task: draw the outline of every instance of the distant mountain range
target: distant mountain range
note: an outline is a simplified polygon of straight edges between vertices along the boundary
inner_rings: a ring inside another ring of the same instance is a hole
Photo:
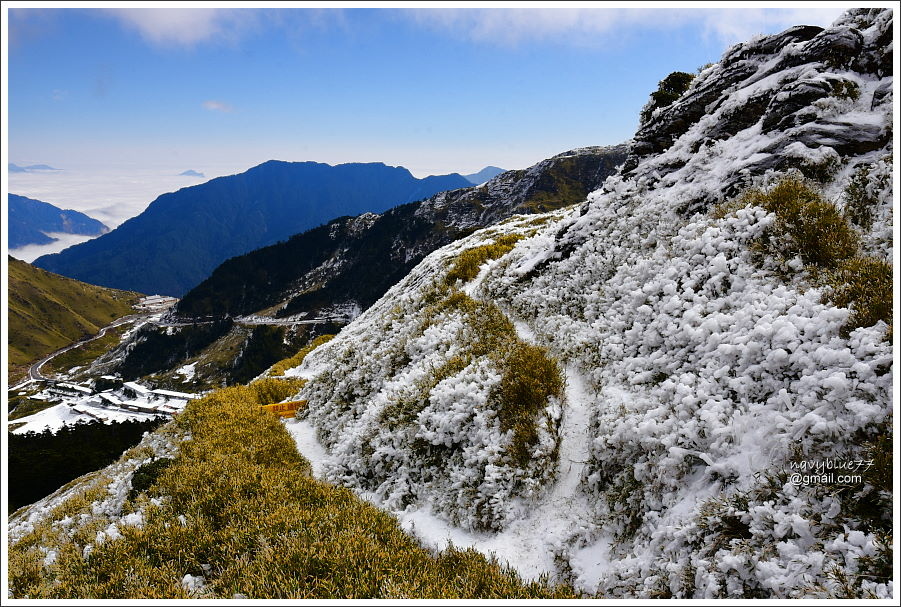
[[[476,185],[479,185],[486,182],[496,176],[506,171],[504,169],[493,166],[487,166],[478,172],[473,174],[463,175],[467,180]]]
[[[425,200],[396,207],[380,215],[371,214],[340,218],[281,243],[263,248],[229,260],[216,269],[210,277],[186,294],[177,307],[177,314],[186,317],[210,315],[229,316],[248,314],[279,305],[278,317],[306,313],[310,316],[327,315],[339,310],[365,309],[433,250],[467,234],[516,214],[548,211],[582,201],[588,193],[599,187],[607,177],[615,173],[626,157],[626,145],[582,148],[560,154],[524,170],[507,171],[495,177],[483,186],[439,193]]]
[[[383,211],[397,205],[422,199],[441,191],[471,186],[459,173],[416,179],[407,169],[378,163],[357,163],[332,166],[323,163],[269,161],[240,174],[219,178],[158,197],[145,211],[104,236],[72,247],[60,253],[41,257],[34,262],[36,266],[94,284],[122,289],[179,296],[206,278],[215,267],[228,258],[280,241],[340,216]]]
[[[49,203],[14,194],[8,194],[8,223],[9,249],[14,249],[31,244],[44,245],[58,240],[46,234],[50,233],[66,233],[95,236],[109,232],[109,228],[102,223],[78,211],[61,209]]]
[[[254,314],[313,318],[351,316],[368,307],[433,250],[475,230],[503,220],[515,214],[538,213],[578,203],[616,171],[626,157],[626,145],[577,149],[558,155],[524,170],[506,171],[484,185],[439,193],[425,200],[398,206],[380,215],[368,213],[355,217],[342,217],[279,243],[230,259],[217,268],[211,276],[184,296],[170,316],[177,323],[189,323],[173,336],[170,330],[148,327],[111,357],[116,364],[107,370],[131,377],[171,368],[170,382],[181,381],[174,369],[188,362],[195,363],[193,380],[204,386],[243,380],[242,376],[255,376],[272,363],[257,355],[253,368],[248,353],[286,343],[336,331],[338,327],[330,323],[293,327],[289,332],[277,327],[259,327],[252,334],[238,323],[221,336],[209,333],[221,323],[191,325],[199,317],[233,317]],[[203,353],[188,355],[181,343],[187,339],[206,340]],[[224,352],[235,358],[235,364],[222,364]],[[170,351],[142,343],[169,344]],[[173,360],[170,353],[177,351],[180,357]],[[208,344],[210,334],[216,341]]]
[[[37,164],[26,166],[20,166],[13,163],[8,163],[8,172],[13,173],[25,173],[37,171],[57,171],[61,170],[45,164]]]
[[[187,176],[198,177],[202,178],[205,177],[204,173],[196,171],[192,169],[189,169],[179,173],[179,176]]]

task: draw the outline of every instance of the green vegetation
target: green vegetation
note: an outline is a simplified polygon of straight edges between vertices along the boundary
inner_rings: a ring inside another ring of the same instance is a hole
[[[133,501],[140,493],[145,492],[153,485],[165,469],[169,467],[174,461],[172,458],[155,458],[150,462],[143,464],[134,471],[132,478],[128,499]]]
[[[265,377],[254,382],[249,386],[253,389],[256,401],[261,405],[270,404],[280,402],[296,394],[306,384],[306,380],[298,378],[280,379]]]
[[[169,369],[199,353],[222,337],[228,334],[233,326],[233,321],[227,319],[210,323],[175,328],[171,330],[146,325],[140,329],[134,346],[126,354],[116,369],[126,381]],[[235,360],[233,355],[229,360]]]
[[[804,177],[815,182],[825,184],[831,182],[841,167],[840,157],[836,154],[826,156],[819,161],[803,160],[797,161],[796,167]]]
[[[645,124],[650,120],[651,116],[656,109],[669,106],[685,93],[688,89],[695,76],[696,75],[690,73],[677,71],[670,74],[660,81],[657,90],[651,94],[651,97],[648,103],[642,110],[640,116],[640,124]]]
[[[284,327],[262,325],[255,327],[243,345],[239,354],[232,363],[228,380],[228,384],[239,383],[246,383],[259,375],[275,362],[280,360],[292,351],[285,342],[286,331]]]
[[[846,336],[856,328],[871,326],[880,320],[889,324],[888,337],[892,337],[892,302],[893,294],[892,265],[886,261],[872,257],[857,256],[841,262],[835,270],[829,273],[826,280],[833,290],[827,295],[827,300],[837,306],[850,308],[854,311],[843,329]]]
[[[893,433],[890,423],[881,423],[868,435],[862,435],[858,438],[863,447],[863,455],[854,457],[850,453],[847,461],[862,461],[862,468],[853,472],[862,476],[862,483],[857,485],[836,483],[829,485],[830,493],[841,498],[844,512],[866,531],[878,534],[890,538],[892,531],[893,451],[892,443]],[[891,551],[889,547],[889,562],[891,562]]]
[[[729,203],[715,211],[714,216],[722,216],[742,205],[757,205],[777,215],[773,228],[756,244],[761,250],[783,261],[800,256],[815,282],[830,288],[824,299],[837,306],[851,308],[853,313],[843,328],[845,336],[858,327],[871,326],[881,320],[889,325],[887,338],[892,339],[892,267],[890,263],[878,258],[860,255],[860,239],[848,218],[806,181],[788,176],[769,190],[750,190],[737,202]]]
[[[873,165],[863,165],[856,170],[844,192],[844,210],[846,217],[855,224],[865,229],[871,228],[873,221],[873,210],[878,202],[878,193],[886,190],[890,187],[891,172],[885,172],[874,176]],[[887,156],[882,160],[888,163],[892,163],[892,156]]]
[[[33,400],[26,395],[20,396],[16,395],[8,400],[8,408],[9,412],[8,417],[9,420],[20,419],[28,416],[55,405],[56,403],[50,402],[43,400]]]
[[[860,98],[860,87],[856,82],[849,80],[842,79],[831,81],[832,95],[840,99],[856,101]]]
[[[572,590],[539,582],[525,583],[511,570],[471,550],[447,549],[437,555],[423,548],[399,529],[395,518],[356,498],[351,491],[314,480],[309,474],[310,466],[297,452],[292,439],[276,417],[260,411],[258,405],[274,397],[290,397],[290,390],[272,393],[287,382],[276,380],[223,389],[191,403],[175,424],[177,431],[190,433],[174,460],[162,470],[144,491],[168,498],[154,507],[143,493],[126,503],[126,509],[143,508],[144,524],[141,528],[120,526],[121,538],[97,544],[94,536],[109,523],[105,520],[77,529],[70,540],[48,522],[36,524],[34,531],[9,548],[9,585],[15,597],[46,598],[286,598],[576,598]],[[91,511],[93,501],[103,497],[108,482],[101,478],[55,509],[52,520]],[[195,594],[180,585],[184,575],[204,576],[206,585]],[[44,545],[58,548],[57,560],[44,566]],[[86,557],[82,546],[92,542],[93,548]]]
[[[475,247],[464,251],[456,258],[452,267],[445,278],[445,284],[454,285],[459,280],[465,283],[470,281],[476,277],[481,266],[489,260],[497,259],[509,252],[523,236],[515,234],[500,236],[495,242]]]
[[[824,199],[820,193],[806,181],[790,177],[782,180],[768,191],[754,190],[745,193],[743,200],[745,204],[759,206],[776,215],[777,221],[772,233],[767,235],[765,244],[769,250],[786,260],[799,255],[805,263],[822,268],[834,268],[841,262],[854,256],[858,251],[859,237],[835,205]]]
[[[283,375],[286,370],[299,366],[307,355],[315,349],[331,340],[335,335],[328,334],[322,335],[316,338],[291,357],[282,360],[273,365],[268,375],[275,376]]]
[[[132,305],[138,300],[139,294],[98,287],[50,273],[8,256],[8,297],[9,315],[8,374],[11,383],[24,374],[25,368],[42,357],[84,337],[94,334],[117,318],[134,312]]]
[[[548,356],[547,349],[518,341],[511,349],[504,365],[504,372],[497,390],[497,398],[499,402],[498,415],[502,431],[513,430],[513,438],[508,451],[514,464],[521,469],[527,468],[532,458],[532,447],[538,443],[538,429],[536,421],[545,409],[551,396],[562,400],[564,388],[563,376],[556,360]],[[551,419],[547,424],[552,425]]]
[[[735,543],[752,538],[749,524],[743,518],[749,507],[749,497],[741,493],[730,495],[720,495],[703,503],[698,512],[698,526],[703,530],[715,534],[715,538],[710,547],[712,553],[720,549],[730,547]]]
[[[60,373],[65,372],[72,368],[87,365],[116,347],[121,341],[122,336],[130,329],[130,325],[124,324],[106,332],[103,337],[89,341],[57,356],[52,359],[42,368],[54,373]]]
[[[9,505],[11,511],[42,498],[78,476],[101,468],[116,460],[124,451],[137,443],[144,433],[153,429],[163,422],[158,419],[140,421],[135,420],[107,425],[99,422],[81,423],[42,433],[8,434],[9,490]]]
[[[529,195],[517,208],[520,213],[542,213],[558,209],[582,202],[592,190],[591,182],[585,178],[585,163],[583,159],[577,156],[557,159],[553,166],[539,176],[531,188]]]

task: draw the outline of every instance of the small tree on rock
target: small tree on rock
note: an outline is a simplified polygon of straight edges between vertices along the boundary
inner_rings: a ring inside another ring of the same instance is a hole
[[[641,111],[640,118],[640,123],[643,125],[649,121],[654,111],[659,108],[669,106],[685,93],[695,76],[689,73],[676,71],[670,74],[663,79],[659,83],[658,89],[652,93],[648,102]]]

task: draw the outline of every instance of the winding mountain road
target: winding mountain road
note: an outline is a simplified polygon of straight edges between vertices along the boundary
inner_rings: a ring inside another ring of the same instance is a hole
[[[119,318],[101,329],[96,335],[80,340],[50,354],[36,362],[29,367],[27,380],[9,388],[11,390],[17,389],[32,381],[55,381],[54,379],[41,373],[42,366],[54,358],[62,354],[106,335],[109,330],[130,322],[137,322],[142,319],[148,319],[159,312],[155,311],[150,313],[133,314]],[[233,319],[236,324],[253,326],[258,325],[271,325],[288,326],[300,324],[317,324],[325,322],[346,321],[344,317],[335,316],[323,318],[298,320],[294,319],[278,319],[262,317],[247,316]],[[210,323],[215,321],[208,320],[185,322],[167,322],[160,320],[151,322],[157,327],[179,327]]]
[[[245,317],[231,317],[235,325],[254,326],[266,325],[275,326],[290,326],[304,324],[319,324],[327,322],[348,322],[348,318],[341,316],[333,316],[321,318],[301,319],[282,319],[266,317],[243,316]],[[208,320],[195,320],[179,322],[180,321],[170,322],[161,320],[153,322],[155,326],[163,328],[174,327],[182,327],[206,324],[210,324],[222,319]]]
[[[43,365],[54,358],[73,349],[95,340],[104,337],[109,330],[130,322],[135,322],[153,315],[151,314],[135,314],[121,317],[101,329],[96,335],[80,340],[52,353],[33,364],[29,369],[28,376],[30,380],[54,381],[53,379],[42,374],[40,370]]]

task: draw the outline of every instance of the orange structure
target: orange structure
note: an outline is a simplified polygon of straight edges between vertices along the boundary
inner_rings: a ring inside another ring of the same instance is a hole
[[[260,406],[262,409],[276,414],[282,417],[294,417],[298,409],[303,408],[308,402],[304,400],[299,401],[293,401],[269,404]]]

